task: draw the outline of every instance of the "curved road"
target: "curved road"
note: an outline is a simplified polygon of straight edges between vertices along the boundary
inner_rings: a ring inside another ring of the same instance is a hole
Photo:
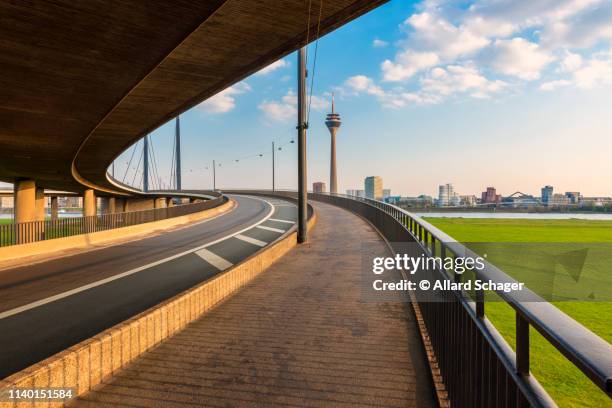
[[[0,271],[0,379],[69,347],[143,311],[205,280],[247,257],[278,238],[291,228],[296,221],[297,210],[294,204],[279,199],[232,196],[238,205],[233,211],[189,226],[151,237],[30,265]]]

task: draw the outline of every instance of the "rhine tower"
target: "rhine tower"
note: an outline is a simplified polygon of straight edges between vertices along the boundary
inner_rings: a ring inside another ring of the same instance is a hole
[[[335,112],[334,96],[332,92],[332,107],[331,112],[327,115],[325,123],[330,132],[331,140],[330,172],[330,193],[334,194],[337,193],[337,177],[336,154],[336,134],[341,125],[341,120],[339,114]]]

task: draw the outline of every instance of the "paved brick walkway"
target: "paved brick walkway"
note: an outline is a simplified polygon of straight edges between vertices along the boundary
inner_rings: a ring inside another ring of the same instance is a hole
[[[170,339],[144,355],[118,374],[113,380],[77,401],[76,406],[173,407],[249,407],[272,406],[307,407],[430,407],[435,405],[415,321],[408,305],[400,302],[378,303],[361,301],[360,274],[362,249],[380,255],[387,255],[386,246],[369,224],[349,212],[329,205],[316,203],[319,220],[310,235],[310,243],[296,248],[238,293]]]

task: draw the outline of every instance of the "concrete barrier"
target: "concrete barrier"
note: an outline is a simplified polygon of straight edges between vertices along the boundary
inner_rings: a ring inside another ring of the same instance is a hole
[[[12,388],[74,388],[75,397],[83,394],[110,378],[125,366],[144,353],[179,331],[252,280],[297,244],[297,234],[294,230],[235,266],[196,286],[136,316],[68,349],[8,377],[0,383],[0,395]],[[0,408],[17,407],[63,407],[69,400],[59,402],[0,402]],[[316,221],[316,213],[308,221],[309,229]]]
[[[48,240],[4,247],[0,247],[0,269],[11,267],[29,259],[45,256],[45,260],[48,260],[48,256],[63,255],[63,251],[72,250],[81,250],[95,247],[98,245],[116,243],[136,238],[145,235],[177,227],[210,218],[232,210],[236,205],[235,201],[231,200],[217,207],[195,213],[124,227]]]

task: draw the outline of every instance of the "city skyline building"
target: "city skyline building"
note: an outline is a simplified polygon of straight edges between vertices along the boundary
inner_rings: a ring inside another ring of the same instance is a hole
[[[327,115],[325,123],[330,133],[331,146],[330,159],[330,193],[334,194],[337,193],[337,174],[336,151],[336,136],[337,132],[341,125],[341,120],[339,114],[335,112],[335,106],[334,95],[332,92],[331,112]]]
[[[366,198],[377,200],[381,200],[383,197],[383,179],[379,176],[369,176],[364,179],[364,186],[365,194]]]
[[[493,204],[500,203],[502,200],[502,196],[499,194],[497,194],[495,187],[488,187],[487,186],[486,191],[482,192],[481,197],[481,202],[484,204]]]
[[[351,196],[359,197],[361,198],[365,198],[365,190],[359,189],[349,189],[347,190],[346,191],[346,195]]]
[[[316,193],[325,193],[326,191],[326,185],[324,182],[320,182],[314,182],[313,185],[313,192]]]
[[[545,185],[541,190],[541,201],[543,205],[547,205],[552,202],[554,188],[550,185]]]
[[[438,206],[442,206],[459,205],[459,198],[454,190],[454,187],[452,183],[445,183],[447,184],[439,185]]]

